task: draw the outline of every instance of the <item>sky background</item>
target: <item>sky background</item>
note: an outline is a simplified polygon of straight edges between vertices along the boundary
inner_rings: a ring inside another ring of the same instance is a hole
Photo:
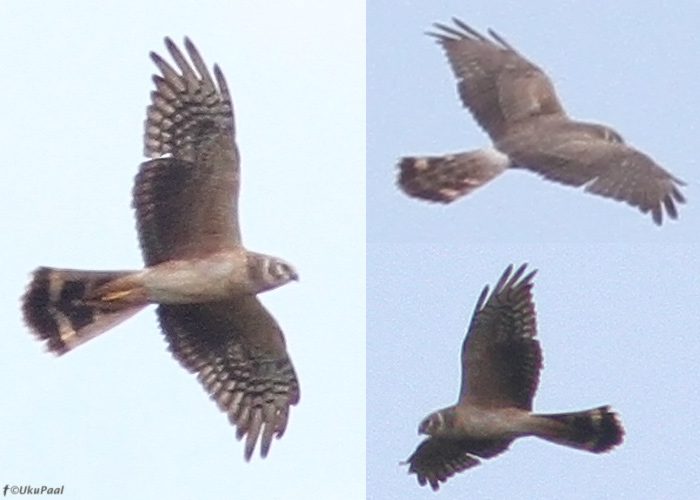
[[[376,0],[368,4],[367,27],[367,276],[367,499],[467,499],[692,498],[700,496],[697,360],[700,352],[697,269],[699,262],[698,160],[700,56],[697,51],[700,3],[682,0],[669,5],[623,1],[614,2],[544,1],[439,2]],[[395,188],[396,162],[400,156],[464,151],[488,145],[488,139],[458,101],[455,81],[442,50],[425,33],[434,21],[446,23],[455,15],[482,32],[491,27],[550,75],[570,116],[612,125],[623,137],[689,184],[683,191],[690,202],[680,207],[680,220],[657,228],[650,218],[627,206],[542,180],[528,172],[509,172],[452,205],[437,206],[406,197]],[[423,438],[416,435],[419,421],[434,410],[455,404],[460,382],[459,350],[476,301],[484,285],[494,285],[507,265],[526,262],[538,270],[533,290],[545,363],[534,407],[543,413],[582,410],[609,403],[619,412],[627,434],[623,446],[599,456],[530,438],[516,441],[507,452],[449,480],[437,494],[419,485],[398,462],[407,458]]]
[[[382,499],[438,498],[400,465],[420,441],[415,429],[424,415],[455,402],[459,385],[459,349],[475,302],[484,284],[493,285],[508,264],[528,262],[538,270],[534,292],[545,365],[534,407],[543,412],[578,410],[611,403],[620,413],[628,435],[622,447],[600,457],[531,438],[517,441],[509,452],[447,482],[439,498],[689,498],[700,495],[697,377],[700,317],[697,279],[700,213],[697,207],[700,56],[697,52],[700,5],[689,0],[667,5],[633,2],[492,2],[372,0],[367,11],[367,37],[364,2],[298,1],[287,2],[127,2],[96,6],[82,1],[0,3],[0,55],[6,68],[0,87],[6,94],[0,128],[5,159],[0,228],[7,239],[0,311],[5,321],[5,342],[0,353],[0,485],[65,485],[64,498],[364,498]],[[39,265],[93,269],[138,268],[141,262],[130,206],[131,183],[141,161],[143,122],[154,69],[147,52],[166,52],[161,38],[191,36],[208,64],[220,63],[234,96],[242,163],[241,219],[247,247],[283,257],[298,267],[302,281],[261,296],[283,327],[303,393],[283,439],[273,443],[269,458],[245,463],[232,429],[192,376],[170,358],[151,309],[59,360],[47,355],[22,324],[18,303],[32,269]],[[659,228],[632,208],[541,180],[529,172],[510,172],[451,206],[434,206],[408,198],[395,189],[395,162],[401,155],[453,152],[483,147],[489,141],[458,102],[453,76],[439,47],[424,33],[434,21],[446,22],[455,15],[480,30],[492,27],[551,76],[567,110],[574,117],[608,124],[688,184],[679,220]],[[365,438],[365,254],[367,258],[367,434]],[[367,220],[365,233],[365,141],[367,173]]]
[[[5,322],[0,361],[0,485],[65,486],[63,498],[254,498],[258,499],[365,498],[365,7],[363,1],[298,0],[286,2],[63,2],[13,1],[0,3],[0,55],[5,71],[0,85],[4,98],[0,129],[4,174],[0,189],[0,229],[5,238],[0,313]],[[301,384],[301,402],[293,408],[285,437],[273,443],[268,459],[244,463],[242,443],[235,441],[234,430],[194,378],[169,356],[152,308],[60,359],[48,355],[22,324],[18,303],[32,270],[39,265],[91,269],[128,269],[142,266],[130,205],[132,182],[142,158],[143,123],[155,68],[147,55],[152,49],[170,59],[162,41],[167,34],[179,43],[190,35],[208,65],[220,64],[233,95],[242,160],[241,223],[245,243],[250,249],[279,256],[295,264],[302,280],[261,296],[281,325]]]

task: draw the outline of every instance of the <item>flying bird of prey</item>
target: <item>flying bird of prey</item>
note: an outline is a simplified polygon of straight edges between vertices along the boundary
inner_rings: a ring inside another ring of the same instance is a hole
[[[607,451],[621,442],[624,433],[615,413],[607,406],[572,413],[536,414],[531,410],[542,364],[541,348],[536,337],[535,311],[531,291],[534,271],[523,277],[527,265],[522,265],[514,274],[512,265],[507,268],[490,294],[487,285],[480,295],[461,351],[462,381],[457,404],[432,413],[419,424],[419,433],[429,435],[408,459],[409,473],[415,473],[420,485],[430,484],[433,490],[439,489],[440,483],[457,473],[479,464],[479,458],[491,458],[505,451],[514,439],[525,436],[536,436],[555,443],[596,453]]]
[[[670,218],[677,218],[677,203],[685,203],[685,198],[678,188],[685,184],[655,163],[649,156],[627,145],[616,131],[604,125],[574,121],[568,117],[557,97],[551,81],[543,71],[524,57],[494,31],[488,30],[491,39],[477,32],[458,19],[453,19],[456,27],[434,24],[439,31],[431,34],[443,48],[458,82],[458,91],[463,104],[490,137],[494,147],[441,156],[405,157],[400,159],[398,185],[407,195],[435,202],[449,203],[473,191],[509,168],[528,169],[552,181],[577,187],[584,186],[585,191],[630,204],[644,213],[650,212],[655,223],[662,224],[664,209]]]
[[[41,267],[36,269],[23,301],[24,321],[53,354],[62,355],[130,317],[149,304],[158,304],[157,315],[171,352],[185,369],[197,374],[197,378],[237,430],[237,439],[245,438],[244,457],[249,460],[259,439],[262,458],[268,454],[272,438],[283,436],[291,407],[299,401],[299,386],[279,325],[257,298],[257,294],[299,279],[292,265],[275,257],[249,251],[243,246],[238,219],[240,172],[231,97],[225,78],[216,64],[213,78],[196,48],[188,38],[184,44],[191,63],[168,37],[164,42],[178,69],[153,52],[149,55],[161,73],[153,76],[154,87],[145,123],[144,154],[151,159],[141,164],[133,190],[133,203],[145,269],[130,271],[90,271]]]

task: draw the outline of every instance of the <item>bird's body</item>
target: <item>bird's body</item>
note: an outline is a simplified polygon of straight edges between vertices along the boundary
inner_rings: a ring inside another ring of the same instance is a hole
[[[266,457],[273,437],[280,437],[285,431],[290,407],[299,401],[299,386],[280,327],[256,296],[299,278],[293,267],[282,259],[247,250],[242,242],[238,217],[240,168],[231,98],[225,78],[216,65],[213,78],[194,45],[187,38],[184,44],[191,63],[173,42],[166,38],[166,45],[177,66],[177,70],[154,52],[150,56],[162,74],[152,76],[156,89],[152,93],[145,124],[144,151],[149,160],[141,164],[133,189],[133,204],[145,267],[137,271],[89,271],[42,267],[36,270],[22,302],[26,323],[52,353],[63,354],[119,324],[149,304],[157,304],[159,321],[173,355],[186,370],[197,373],[200,382],[237,429],[237,438],[246,437],[245,458],[249,460],[259,438],[261,455]]]
[[[539,414],[531,410],[542,364],[541,348],[536,338],[536,321],[531,292],[533,272],[523,277],[526,268],[524,264],[514,273],[511,265],[506,269],[490,295],[488,286],[480,294],[462,349],[462,382],[457,404],[431,413],[419,425],[418,432],[428,436],[407,460],[410,473],[415,473],[420,485],[430,484],[435,491],[446,480],[457,473],[479,464],[479,458],[490,458],[506,451],[515,438],[534,436],[559,444],[596,453],[607,451],[621,442],[624,431],[615,414],[606,406],[571,413]]]
[[[678,215],[676,205],[686,201],[680,190],[684,183],[666,171],[647,155],[626,144],[619,133],[607,125],[577,121],[570,118],[559,101],[551,81],[541,69],[521,55],[499,35],[489,29],[490,39],[455,18],[455,27],[436,24],[437,32],[432,34],[444,49],[458,82],[458,91],[463,104],[493,141],[493,148],[429,157],[403,157],[399,163],[398,185],[409,196],[431,201],[449,203],[469,193],[511,168],[520,168],[535,172],[549,180],[576,187],[583,187],[588,192],[627,203],[646,213],[650,212],[655,223],[662,224],[664,213],[674,220]]]
[[[453,406],[442,409],[435,412],[443,422],[438,425],[431,425],[427,422],[425,426],[419,426],[419,432],[423,433],[435,438],[443,438],[460,439],[466,435],[475,440],[505,440],[510,441],[520,436],[528,435],[528,428],[532,427],[532,415],[528,411],[517,408],[500,408],[496,409],[474,405],[469,407],[469,411],[462,411]]]

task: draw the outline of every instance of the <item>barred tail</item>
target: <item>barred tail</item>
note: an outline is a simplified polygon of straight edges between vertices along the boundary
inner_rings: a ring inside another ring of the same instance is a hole
[[[538,415],[538,417],[548,420],[542,431],[537,433],[538,436],[555,443],[597,453],[606,452],[622,442],[624,431],[615,413],[607,405],[593,409],[574,413],[569,413],[545,415]]]
[[[22,308],[25,321],[39,339],[46,342],[48,351],[58,355],[63,354],[132,316],[148,303],[142,291],[134,281],[128,278],[134,274],[129,271],[85,271],[40,267],[34,271],[32,280],[22,300]]]
[[[454,155],[423,157],[403,157],[398,164],[399,170],[398,186],[408,195],[414,197],[436,202],[449,203],[460,197],[468,194],[502,173],[510,164],[510,159],[505,155],[493,149],[484,149]]]

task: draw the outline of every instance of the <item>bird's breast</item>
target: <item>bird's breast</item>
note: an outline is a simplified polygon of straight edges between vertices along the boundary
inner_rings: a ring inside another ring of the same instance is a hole
[[[168,261],[146,269],[142,272],[140,277],[146,289],[151,302],[163,304],[181,304],[210,302],[223,300],[250,292],[245,261],[232,254],[228,255],[217,254],[209,257],[185,260]]]

